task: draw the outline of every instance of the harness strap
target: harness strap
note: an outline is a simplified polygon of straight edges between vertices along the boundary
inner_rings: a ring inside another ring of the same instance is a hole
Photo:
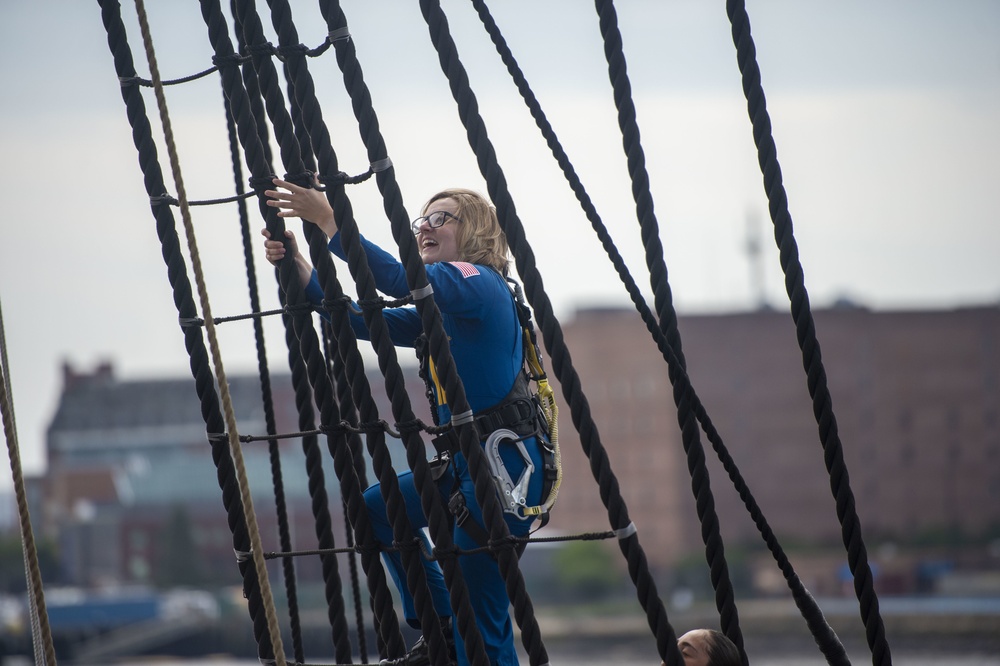
[[[521,509],[525,516],[539,516],[539,524],[536,530],[545,526],[550,518],[549,510],[551,506],[549,500],[554,500],[561,477],[560,463],[556,448],[550,445],[542,433],[536,433],[542,457],[542,472],[543,476],[541,497],[546,499],[542,505]],[[449,497],[448,510],[454,517],[456,522],[473,540],[478,546],[484,548],[489,545],[489,536],[485,528],[471,518],[471,514],[468,509],[465,497],[459,490],[457,479]],[[450,452],[440,452],[435,461],[444,461],[444,465],[451,464]],[[526,547],[526,542],[517,543],[517,554],[519,558]],[[443,470],[432,476],[436,480],[443,475]],[[490,554],[495,558],[495,552]]]
[[[517,372],[513,386],[505,398],[495,407],[477,414],[468,413],[462,416],[471,417],[482,439],[501,429],[512,431],[519,439],[536,436],[542,457],[542,504],[519,508],[523,518],[539,517],[539,529],[547,524],[561,484],[562,471],[558,440],[558,411],[553,390],[548,382],[530,312],[519,284],[506,277],[511,290],[522,335],[522,369]],[[448,402],[434,362],[427,348],[426,337],[422,335],[414,342],[418,357],[421,361],[421,376],[425,382],[433,419],[438,426],[438,408]],[[488,547],[489,536],[484,528],[472,520],[464,497],[456,486],[449,496],[448,507],[458,525],[481,547]],[[456,429],[452,427],[430,440],[437,452],[436,459],[448,461],[460,450]],[[538,393],[533,393],[528,385],[529,379],[537,383]],[[523,551],[525,544],[521,542],[516,549],[519,557]],[[459,425],[453,417],[452,426]]]
[[[486,530],[481,525],[471,518],[471,514],[467,507],[464,495],[456,489],[449,498],[448,509],[454,515],[456,524],[468,534],[479,547],[486,548],[489,544],[489,536]],[[528,544],[519,541],[515,546],[515,551],[519,559]],[[490,550],[490,556],[496,559],[496,554]]]

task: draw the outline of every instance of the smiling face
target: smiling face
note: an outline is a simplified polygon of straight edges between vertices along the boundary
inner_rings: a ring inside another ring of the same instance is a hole
[[[457,234],[460,222],[452,218],[448,218],[445,224],[436,228],[432,228],[425,222],[421,225],[416,237],[421,257],[425,264],[460,260]],[[458,206],[456,200],[449,198],[444,198],[431,202],[423,213],[426,217],[438,211],[446,211],[455,217],[458,213]]]
[[[685,666],[709,666],[709,636],[707,631],[702,629],[696,629],[688,632],[679,638],[678,643],[678,647],[684,660]]]

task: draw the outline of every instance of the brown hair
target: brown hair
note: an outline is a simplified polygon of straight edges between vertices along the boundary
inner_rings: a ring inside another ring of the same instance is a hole
[[[496,270],[502,275],[507,276],[509,269],[509,249],[505,235],[499,224],[495,209],[485,197],[477,192],[462,188],[449,188],[434,194],[423,207],[424,214],[432,203],[444,199],[452,199],[456,204],[456,215],[461,221],[458,225],[456,236],[460,260],[488,266]]]
[[[708,629],[707,649],[710,666],[741,666],[742,662],[741,656],[737,647],[729,638],[719,631],[712,629]]]

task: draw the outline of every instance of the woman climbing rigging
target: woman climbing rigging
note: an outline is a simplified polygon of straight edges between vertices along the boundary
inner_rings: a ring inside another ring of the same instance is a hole
[[[514,293],[508,283],[508,246],[492,205],[478,193],[463,189],[447,189],[432,196],[412,226],[457,369],[485,445],[503,460],[490,474],[499,480],[505,522],[514,537],[528,534],[534,515],[526,515],[522,508],[542,505],[554,483],[556,471],[546,423],[524,381],[524,322]],[[491,665],[509,666],[518,664],[505,584],[494,558],[487,552],[461,555],[459,562]],[[466,459],[451,446],[446,464],[438,468],[437,485],[446,503],[459,516],[454,529],[455,544],[464,551],[481,547],[485,526]],[[316,225],[329,239],[328,247],[335,256],[346,259],[334,214],[324,193],[275,178],[275,189],[266,191],[268,205],[278,208],[281,217],[299,217]],[[318,306],[324,297],[314,270],[299,250],[293,232],[286,231],[286,242],[274,238],[264,229],[266,260],[275,265],[286,257],[293,259],[309,300]],[[410,294],[403,265],[387,252],[362,237],[362,244],[379,291],[397,299]],[[461,637],[452,625],[450,600],[440,568],[435,562],[423,560],[435,609],[455,643],[455,657],[460,665],[467,664]],[[383,313],[393,341],[397,346],[417,347],[423,332],[419,315],[413,307],[387,308]],[[401,595],[404,617],[413,628],[420,628],[399,552],[385,552],[382,557]],[[394,537],[383,498],[377,483],[365,491],[365,501],[379,541],[390,546]],[[411,471],[399,474],[399,485],[416,538],[426,539],[420,528],[427,526]],[[422,354],[422,372],[435,402],[435,423],[447,424],[451,416],[429,355]],[[421,637],[406,656],[382,664],[414,665],[431,663],[426,643]],[[369,338],[362,316],[351,314],[352,325],[359,337]]]

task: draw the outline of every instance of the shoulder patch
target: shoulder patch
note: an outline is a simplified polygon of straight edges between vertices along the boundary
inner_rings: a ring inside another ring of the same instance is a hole
[[[480,274],[478,268],[473,264],[467,262],[455,261],[456,262],[448,262],[460,271],[464,278],[468,278]]]

